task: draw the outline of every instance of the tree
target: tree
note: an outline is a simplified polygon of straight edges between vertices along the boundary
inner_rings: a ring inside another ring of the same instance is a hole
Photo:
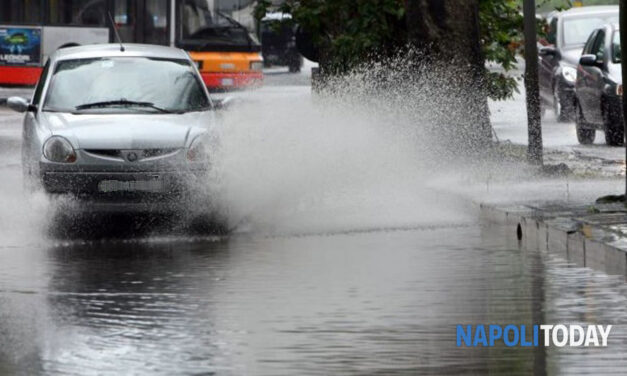
[[[292,14],[294,21],[311,36],[312,41],[318,51],[320,67],[329,74],[340,74],[345,73],[362,63],[371,56],[375,54],[380,57],[393,55],[398,49],[406,43],[404,28],[405,0],[284,0],[280,7],[281,11]],[[267,0],[260,0],[256,8],[256,17],[261,18],[272,4]]]
[[[344,73],[374,56],[378,58],[392,56],[407,45],[406,0],[278,0],[282,11],[293,14],[295,21],[309,33],[318,51],[322,69],[330,73]],[[487,61],[501,68],[500,71],[485,70],[485,83],[490,98],[497,100],[511,97],[518,85],[516,79],[505,72],[516,69],[516,55],[520,52],[519,47],[522,43],[522,21],[521,4],[519,0],[479,0],[480,41],[483,55]],[[275,1],[259,0],[256,9],[256,18],[262,18]]]
[[[619,17],[620,31],[620,37],[621,41],[620,43],[621,51],[627,51],[627,0],[620,0],[620,13]],[[627,96],[623,95],[622,97],[623,111],[623,117],[624,121],[625,133],[627,136]],[[627,77],[627,64],[621,64],[621,71],[622,77]],[[625,200],[627,203],[627,175],[626,177]],[[626,155],[626,162],[627,160],[627,154]]]
[[[490,141],[492,136],[488,110],[485,60],[482,49],[479,19],[479,0],[407,0],[407,26],[409,43],[421,51],[431,68],[443,72],[447,72],[448,80],[442,90],[443,105],[448,109],[447,114],[442,120],[456,126],[460,131],[459,136],[468,141],[474,146],[480,146]]]

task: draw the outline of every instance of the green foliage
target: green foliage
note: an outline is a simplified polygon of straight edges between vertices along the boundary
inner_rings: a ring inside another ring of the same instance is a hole
[[[371,56],[389,56],[406,43],[404,14],[405,16],[404,0],[285,0],[279,10],[293,15],[295,21],[311,34],[314,43],[319,49],[321,53],[321,64],[327,72],[336,73],[343,73],[362,63]],[[261,0],[255,11],[257,16],[265,13],[269,6],[269,1]]]
[[[523,19],[521,7],[518,0],[479,0],[479,12],[482,49],[486,62],[502,68],[503,72],[487,71],[486,76],[488,84],[488,91],[490,98],[497,100],[509,98],[518,89],[516,79],[506,73],[516,68],[516,56],[523,42]]]

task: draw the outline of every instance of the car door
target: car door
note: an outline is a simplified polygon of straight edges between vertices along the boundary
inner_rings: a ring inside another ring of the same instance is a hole
[[[556,65],[558,64],[559,60],[556,54],[544,54],[541,49],[539,59],[539,83],[541,95],[545,101],[552,102],[553,95],[552,86],[553,73]],[[551,20],[547,36],[548,48],[556,52],[557,44],[557,34],[558,18],[556,17]]]
[[[605,48],[606,50],[606,34],[605,30],[600,30],[597,36],[592,52],[597,58],[597,66],[587,67],[590,69],[589,82],[588,86],[589,88],[588,108],[590,121],[596,123],[602,123],[603,121],[601,101],[605,83],[604,75],[603,71],[606,63]]]
[[[598,123],[602,121],[600,107],[600,91],[603,85],[602,62],[604,62],[605,40],[605,30],[597,30],[590,38],[584,49],[584,54],[589,54],[597,56],[597,65],[593,66],[588,66],[578,65],[578,77],[576,90],[578,100],[582,110],[584,119],[588,122],[594,123]]]

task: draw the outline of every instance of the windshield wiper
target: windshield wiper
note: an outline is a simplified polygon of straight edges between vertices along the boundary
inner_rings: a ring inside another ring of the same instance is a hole
[[[125,106],[129,106],[148,107],[159,111],[163,113],[172,113],[172,111],[159,107],[155,105],[151,102],[131,101],[126,99],[121,99],[119,100],[103,101],[83,104],[75,107],[76,110],[82,110],[92,108],[99,108],[118,105]]]
[[[222,17],[226,19],[232,26],[233,28],[242,30],[244,33],[246,37],[248,44],[249,49],[253,48],[252,47],[253,41],[248,32],[248,29],[245,27],[240,23],[236,21],[222,12],[218,11],[217,14]]]

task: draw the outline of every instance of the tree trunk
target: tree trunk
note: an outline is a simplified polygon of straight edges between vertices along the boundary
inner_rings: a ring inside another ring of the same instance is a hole
[[[481,50],[478,0],[407,0],[407,25],[409,41],[417,49],[427,68],[435,70],[438,79],[431,85],[442,85],[437,90],[442,101],[434,106],[443,107],[439,110],[443,115],[438,117],[461,142],[469,143],[474,148],[484,148],[492,139],[492,131],[490,123],[487,96],[487,89],[485,85],[485,60]]]
[[[620,41],[621,51],[627,51],[627,0],[620,0],[619,7],[620,5],[620,14],[619,18],[620,28],[620,36],[621,42]],[[625,131],[624,135],[627,135],[627,97],[623,92],[622,99],[623,120],[623,124]],[[622,77],[627,77],[627,63],[621,65]],[[627,176],[626,174],[625,199],[627,203]],[[626,152],[625,160],[627,161],[627,147]],[[623,85],[627,84],[624,80]]]

